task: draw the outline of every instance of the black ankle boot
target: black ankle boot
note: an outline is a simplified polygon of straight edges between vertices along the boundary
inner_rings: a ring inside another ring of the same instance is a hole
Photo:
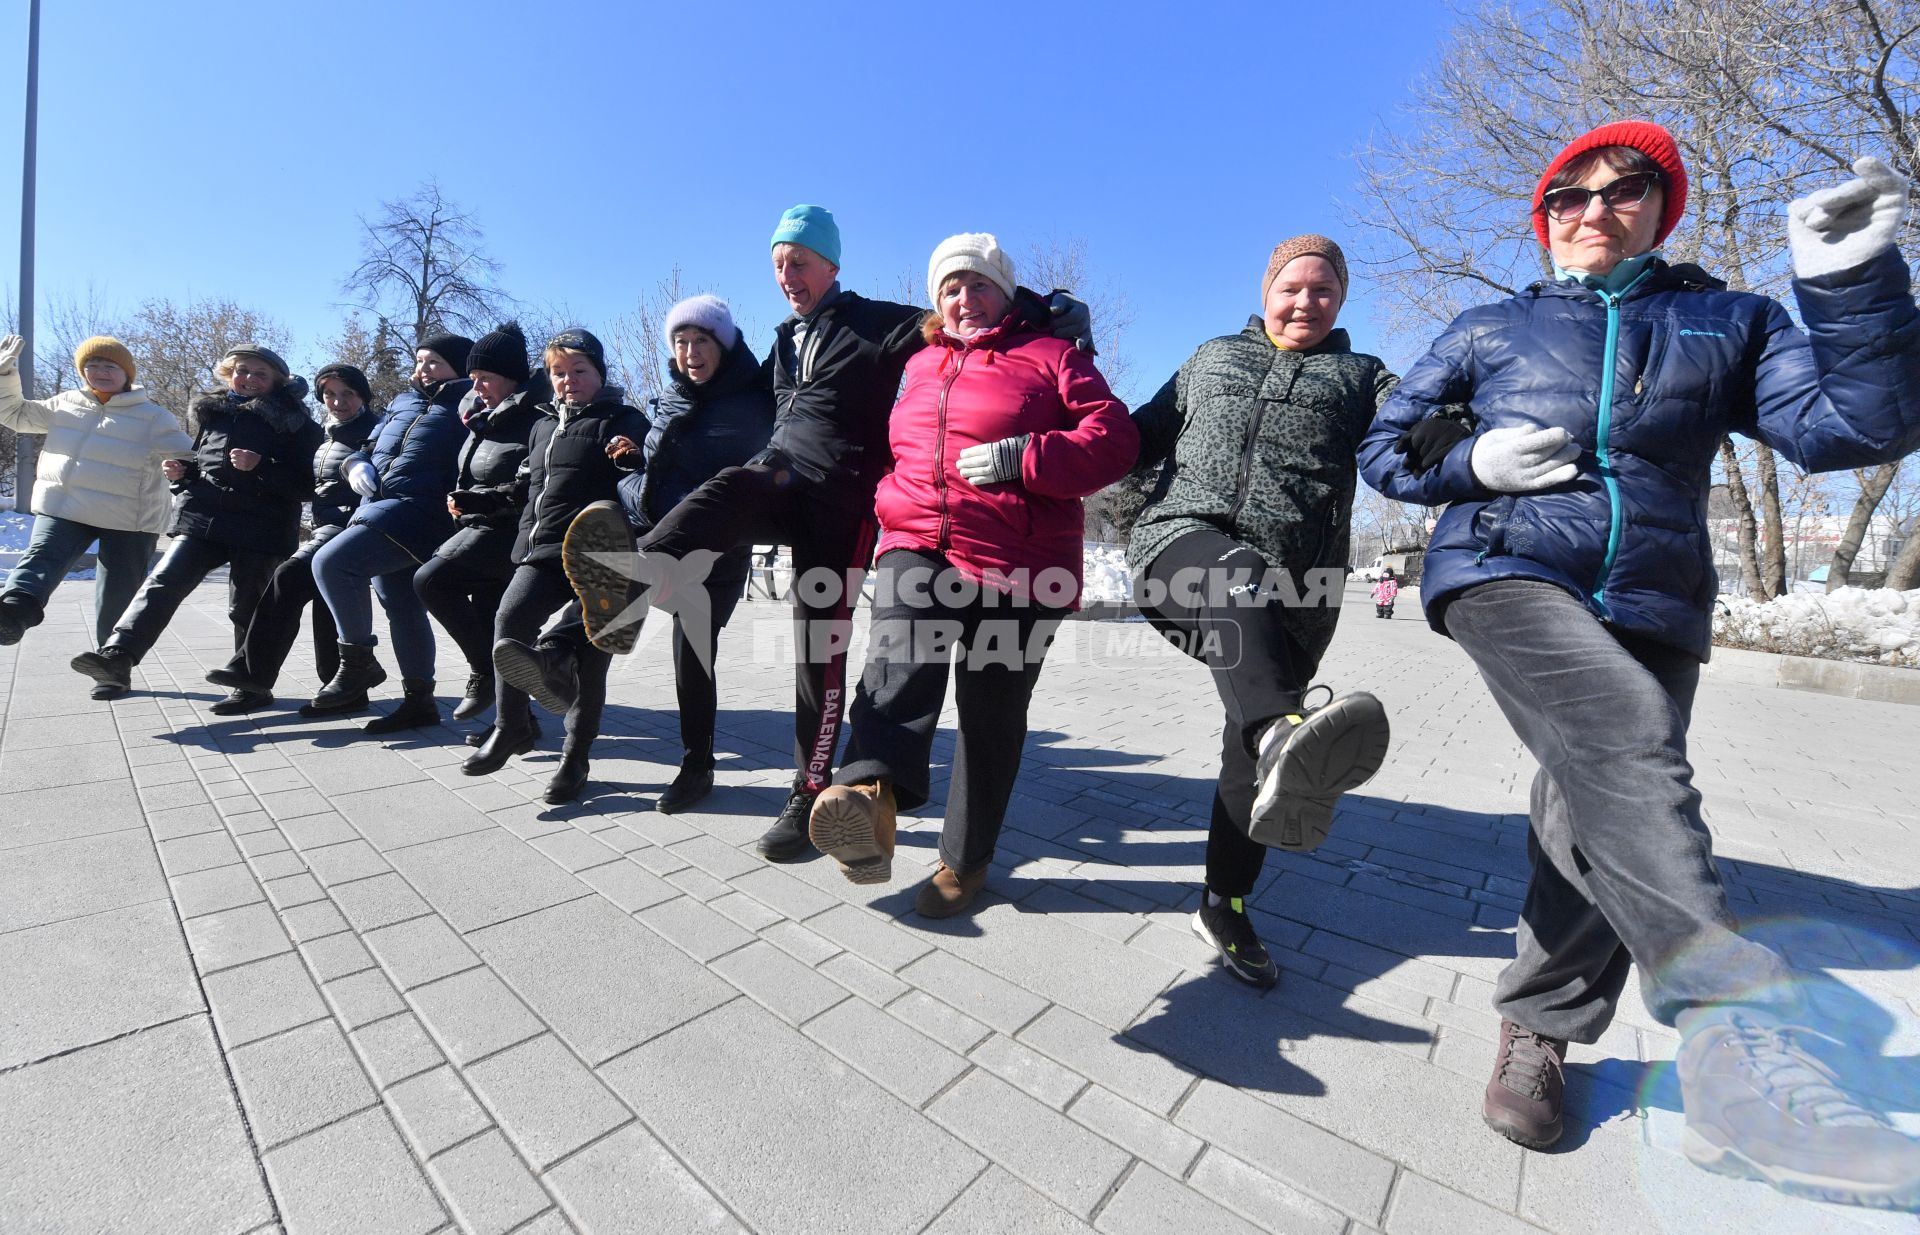
[[[488,775],[503,768],[510,758],[526,754],[534,749],[541,735],[537,721],[529,710],[518,722],[504,728],[498,723],[488,730],[478,749],[463,762],[462,770],[465,775],[474,776]]]
[[[714,762],[710,752],[686,754],[675,778],[657,800],[655,809],[661,813],[672,814],[686,809],[704,798],[712,791],[714,784]]]
[[[580,795],[588,779],[589,762],[585,749],[568,749],[564,754],[560,767],[549,783],[544,795],[544,801],[550,804],[561,804],[572,801]]]
[[[371,734],[383,734],[439,724],[440,717],[433,691],[434,682],[430,679],[403,679],[403,701],[394,711],[382,717],[378,717],[363,726],[364,731]]]
[[[96,651],[86,652],[74,657],[69,664],[73,669],[91,678],[101,687],[111,687],[123,692],[130,687],[131,670],[135,662],[133,657],[123,649],[109,643]]]
[[[468,677],[463,698],[451,713],[454,720],[466,720],[476,716],[494,704],[495,696],[495,675],[490,669],[484,672],[475,671]]]
[[[340,667],[334,676],[309,703],[300,709],[301,715],[312,716],[335,714],[360,710],[368,706],[368,690],[384,682],[388,675],[376,658],[373,646],[352,645],[340,642]]]

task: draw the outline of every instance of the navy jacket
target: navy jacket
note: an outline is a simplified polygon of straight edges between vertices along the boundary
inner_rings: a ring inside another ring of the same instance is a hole
[[[472,385],[466,378],[441,382],[428,397],[410,388],[394,400],[368,448],[355,457],[370,460],[381,482],[376,497],[363,502],[353,515],[349,526],[371,526],[422,563],[455,528],[445,503],[458,475],[459,453],[468,436],[457,409]]]
[[[1706,523],[1711,470],[1721,436],[1735,431],[1761,440],[1809,472],[1860,467],[1900,458],[1920,444],[1920,320],[1901,255],[1890,250],[1855,269],[1794,284],[1807,333],[1771,298],[1731,291],[1696,267],[1655,264],[1616,298],[1568,281],[1536,285],[1514,298],[1463,312],[1409,371],[1377,417],[1359,452],[1367,482],[1391,498],[1430,506],[1446,504],[1426,553],[1421,587],[1429,622],[1442,633],[1448,599],[1485,581],[1514,578],[1554,583],[1580,598],[1603,622],[1707,658],[1716,583]],[[1583,449],[1574,480],[1523,496],[1496,494],[1478,485],[1469,466],[1474,437],[1459,443],[1438,467],[1414,477],[1392,445],[1405,429],[1452,402],[1470,404],[1480,431],[1523,423],[1567,429]]]

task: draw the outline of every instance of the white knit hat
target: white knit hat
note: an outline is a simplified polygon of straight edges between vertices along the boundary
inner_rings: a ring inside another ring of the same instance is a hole
[[[1017,282],[1012,261],[1000,247],[995,236],[987,233],[964,233],[948,237],[935,248],[929,265],[928,288],[930,302],[937,304],[941,285],[949,275],[962,271],[974,271],[983,275],[1011,299],[1014,294]]]
[[[738,330],[734,323],[727,302],[710,294],[699,294],[681,300],[672,306],[666,316],[664,326],[665,341],[671,349],[673,332],[683,326],[692,326],[707,331],[717,340],[723,351],[730,351],[738,337]]]

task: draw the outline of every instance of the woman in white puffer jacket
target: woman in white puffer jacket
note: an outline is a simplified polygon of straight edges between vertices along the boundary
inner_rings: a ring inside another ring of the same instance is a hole
[[[20,433],[47,435],[40,453],[31,506],[35,519],[28,547],[0,590],[0,646],[18,643],[25,631],[41,622],[49,595],[88,546],[98,541],[95,610],[97,642],[104,642],[148,572],[158,534],[167,527],[171,500],[161,461],[192,455],[193,444],[175,417],[134,384],[135,362],[124,344],[108,335],[87,339],[75,352],[75,365],[85,385],[41,401],[25,398],[16,365],[23,341],[16,335],[0,339],[0,424]]]

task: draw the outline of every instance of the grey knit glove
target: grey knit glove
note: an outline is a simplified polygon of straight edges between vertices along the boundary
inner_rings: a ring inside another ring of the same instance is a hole
[[[1907,201],[1909,183],[1876,157],[1866,156],[1854,161],[1855,178],[1790,203],[1788,214],[1789,245],[1795,276],[1811,278],[1851,269],[1892,247]]]
[[[1571,480],[1576,474],[1580,448],[1565,429],[1523,424],[1489,430],[1475,442],[1470,459],[1473,476],[1488,489],[1501,493],[1524,493],[1546,488]]]
[[[0,375],[13,373],[17,367],[17,361],[24,348],[24,339],[18,335],[8,335],[0,339]]]
[[[1019,480],[1022,474],[1022,459],[1031,435],[1022,434],[964,449],[957,458],[956,466],[961,477],[975,486]]]

